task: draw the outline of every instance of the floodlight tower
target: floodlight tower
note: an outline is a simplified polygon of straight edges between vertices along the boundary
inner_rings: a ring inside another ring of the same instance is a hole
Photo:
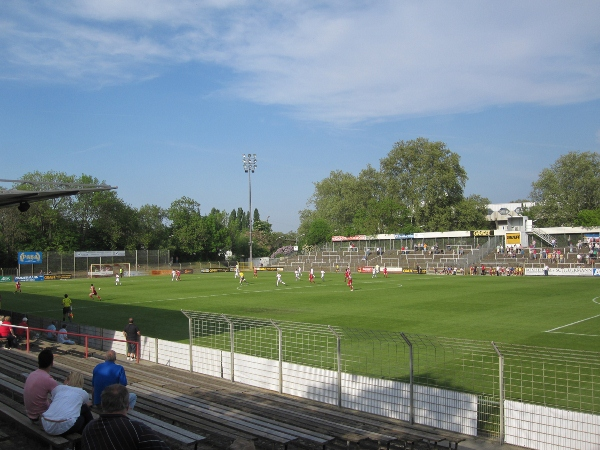
[[[252,207],[251,184],[251,173],[255,173],[254,172],[257,166],[257,161],[256,154],[243,154],[243,166],[246,173],[248,173],[249,179],[249,258],[250,268],[252,268],[252,238],[253,220]]]

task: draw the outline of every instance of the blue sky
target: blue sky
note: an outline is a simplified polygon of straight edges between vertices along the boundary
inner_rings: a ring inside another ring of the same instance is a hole
[[[479,194],[497,203],[526,198],[541,170],[569,151],[600,151],[600,3],[596,1],[456,1],[319,1],[183,0],[7,1],[0,2],[0,178],[15,179],[30,171],[58,171],[75,175],[88,174],[117,187],[119,197],[134,207],[150,203],[165,207],[184,195],[200,202],[203,215],[214,207],[229,212],[236,207],[248,208],[248,177],[242,166],[242,153],[257,153],[258,167],[252,178],[252,203],[277,231],[295,230],[299,224],[298,211],[305,208],[316,183],[337,169],[357,175],[368,163],[376,168],[397,141],[421,137],[442,141],[460,157],[468,175],[466,194]]]

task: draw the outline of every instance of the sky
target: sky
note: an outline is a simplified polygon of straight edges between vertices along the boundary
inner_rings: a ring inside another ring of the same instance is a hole
[[[215,208],[229,212],[240,207],[248,211],[250,181],[252,204],[277,232],[294,231],[299,225],[299,211],[308,208],[315,184],[338,170],[356,175],[369,165],[377,168],[396,143],[421,137],[442,142],[460,157],[468,176],[464,195],[478,194],[497,204],[527,198],[540,172],[569,151],[600,151],[600,1],[494,1],[238,0],[36,0],[4,0],[0,4],[0,179],[15,179],[34,171],[90,175],[117,188],[119,199],[136,208],[149,203],[166,208],[184,195],[200,203],[202,215]],[[258,165],[251,178],[244,172],[242,154],[256,153]]]

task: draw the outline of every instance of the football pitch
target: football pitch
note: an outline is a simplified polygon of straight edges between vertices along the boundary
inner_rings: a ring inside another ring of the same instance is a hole
[[[375,279],[369,274],[354,274],[354,292],[345,285],[343,273],[327,273],[323,282],[317,274],[314,284],[309,283],[306,272],[298,282],[290,272],[283,273],[283,280],[288,284],[277,287],[275,272],[259,272],[257,278],[247,273],[248,284],[240,285],[233,273],[204,273],[183,275],[180,282],[172,282],[170,276],[125,277],[121,286],[115,286],[113,278],[80,279],[22,283],[22,294],[15,294],[13,283],[1,283],[2,309],[61,320],[62,316],[61,300],[66,292],[73,299],[74,322],[122,331],[129,317],[134,317],[143,334],[173,341],[186,342],[188,338],[188,322],[181,309],[284,321],[314,323],[341,327],[382,330],[547,347],[595,351],[600,350],[600,279],[589,277],[503,277],[477,276],[435,276],[408,274],[392,274],[386,280],[381,273]],[[102,301],[88,298],[91,281],[98,288]]]

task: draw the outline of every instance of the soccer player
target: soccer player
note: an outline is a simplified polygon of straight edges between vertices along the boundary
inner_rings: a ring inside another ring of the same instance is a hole
[[[277,273],[276,281],[276,285],[279,286],[280,283],[284,285],[286,285],[286,284],[282,279],[282,277],[280,273]]]
[[[17,279],[15,286],[15,293],[22,293],[21,288],[20,280],[19,282]]]
[[[241,286],[245,281],[248,284],[247,280],[246,280],[243,272],[239,272],[240,284]]]
[[[62,299],[63,315],[63,321],[65,321],[67,317],[70,323],[72,320],[72,301],[69,297],[68,294],[64,294],[64,298]]]
[[[351,291],[353,291],[354,290],[352,282],[352,277],[349,271],[348,272],[347,285],[349,286]]]
[[[240,264],[236,264],[235,268],[235,272],[234,276],[236,279],[240,276],[239,265]]]
[[[121,285],[121,277],[119,273],[115,274],[115,285]]]
[[[296,281],[299,281],[300,277],[298,269],[296,269],[295,272],[295,277]]]
[[[257,278],[257,268],[255,265],[253,268],[253,274],[254,278]]]
[[[180,270],[176,270],[176,281],[180,281],[181,272]]]
[[[322,282],[326,281],[324,280],[325,272],[324,270],[321,270],[320,275],[321,273],[321,278]]]
[[[388,271],[386,266],[384,266],[383,270],[384,278],[388,278]]]
[[[312,268],[311,271],[309,274],[309,283],[313,283],[315,282],[314,279],[314,274],[312,272]]]
[[[97,298],[97,299],[101,301],[101,298],[97,292],[95,286],[92,284],[91,284],[89,297],[91,298],[89,299],[93,299],[95,295]]]
[[[372,272],[372,278],[378,277],[377,276],[377,274],[376,267],[373,267]]]
[[[172,269],[172,280],[170,281],[175,281],[176,279],[176,273],[175,269]]]

